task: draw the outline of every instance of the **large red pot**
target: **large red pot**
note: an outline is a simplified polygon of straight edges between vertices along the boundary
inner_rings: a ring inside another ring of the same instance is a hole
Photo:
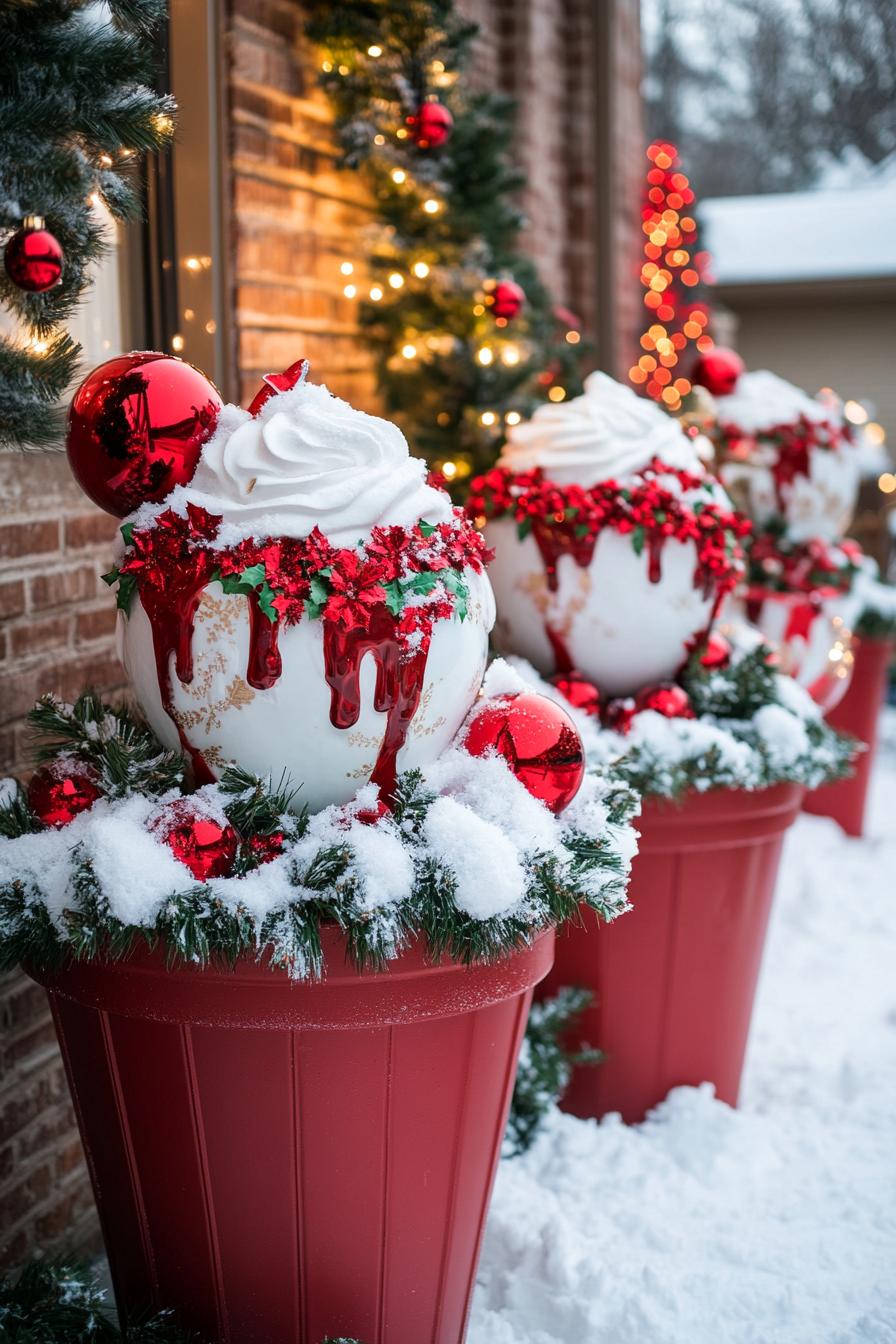
[[[554,967],[542,990],[545,995],[564,985],[581,985],[593,991],[593,1003],[577,1023],[570,1044],[586,1041],[607,1053],[600,1066],[576,1068],[562,1108],[584,1118],[618,1110],[629,1123],[638,1121],[676,1085],[713,1082],[718,1096],[733,1106],[737,1101],[755,990],[783,839],[800,808],[803,787],[787,783],[763,791],[716,790],[705,794],[689,793],[681,803],[647,800],[639,824],[641,839],[629,886],[633,910],[615,923],[600,926],[586,909],[582,928],[570,926],[558,936]]]
[[[415,946],[380,973],[359,973],[346,963],[342,939],[334,929],[322,931],[329,974],[323,983],[297,983],[250,960],[230,969],[166,968],[162,954],[141,952],[118,964],[82,962],[54,974],[31,972],[48,990],[91,1173],[119,1307],[127,1317],[148,1304],[173,1307],[184,1322],[219,1344],[317,1344],[328,1335],[356,1337],[366,1344],[459,1344],[463,1338],[481,1239],[533,987],[550,969],[554,932],[499,963],[466,968],[447,960],[433,967]]]
[[[860,837],[863,833],[867,794],[876,751],[880,710],[884,698],[890,662],[893,656],[894,644],[892,640],[856,639],[855,644],[855,661],[850,686],[841,702],[825,716],[831,726],[858,739],[866,745],[867,750],[858,754],[851,777],[822,787],[808,794],[804,804],[805,810],[811,813],[828,816],[837,821],[848,835]]]

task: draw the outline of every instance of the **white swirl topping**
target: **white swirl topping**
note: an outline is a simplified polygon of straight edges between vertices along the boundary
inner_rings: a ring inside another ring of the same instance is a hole
[[[216,432],[206,444],[191,484],[171,497],[173,507],[188,500],[224,517],[218,541],[225,545],[247,536],[305,537],[317,526],[335,545],[351,545],[364,538],[377,525],[413,526],[422,519],[437,523],[451,519],[452,509],[448,496],[426,484],[426,463],[410,456],[406,439],[395,424],[359,411],[329,393],[325,386],[305,383],[271,398],[256,418],[228,407]]]
[[[838,424],[842,418],[834,406],[814,398],[798,387],[768,370],[757,370],[741,374],[733,394],[716,398],[716,414],[723,425],[734,425],[747,433],[755,433],[781,425],[795,424],[802,416],[812,422],[826,422]]]
[[[598,371],[586,378],[584,394],[567,402],[545,404],[536,410],[530,421],[511,429],[501,456],[501,465],[516,473],[541,467],[548,478],[561,485],[578,484],[587,488],[610,478],[620,478],[645,468],[655,456],[674,467],[700,472],[703,466],[696,446],[673,418],[650,401]]]

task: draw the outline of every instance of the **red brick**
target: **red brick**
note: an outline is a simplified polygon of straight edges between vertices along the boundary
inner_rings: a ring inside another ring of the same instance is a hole
[[[94,641],[101,638],[111,640],[114,634],[116,619],[116,611],[113,594],[109,591],[107,600],[104,606],[93,609],[78,611],[76,615],[74,641],[77,646],[85,642]]]
[[[33,617],[27,621],[10,628],[10,655],[15,658],[42,653],[62,646],[68,643],[71,625],[70,617],[66,614],[61,614],[39,619]]]
[[[64,544],[66,550],[78,549],[90,546],[111,546],[116,531],[117,523],[107,514],[98,511],[74,517],[67,517],[64,521]]]
[[[19,615],[25,610],[25,583],[21,580],[15,580],[0,584],[0,618],[5,619]]]
[[[108,591],[99,576],[97,567],[85,565],[69,568],[57,568],[34,576],[29,581],[32,606],[36,610],[43,610],[57,606],[66,605],[96,596],[101,591]]]
[[[36,519],[25,522],[17,522],[0,525],[0,560],[15,559],[58,551],[59,547],[59,523],[54,519]]]

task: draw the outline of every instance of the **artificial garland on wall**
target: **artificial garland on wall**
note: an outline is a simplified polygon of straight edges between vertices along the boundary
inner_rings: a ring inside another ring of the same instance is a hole
[[[569,809],[556,819],[515,779],[503,758],[480,759],[456,747],[427,772],[401,774],[390,810],[381,807],[375,786],[361,788],[353,803],[312,814],[294,810],[295,796],[287,781],[266,782],[231,767],[219,782],[189,793],[183,788],[184,762],[176,753],[167,753],[139,719],[86,694],[71,707],[46,696],[30,715],[42,745],[43,764],[25,791],[9,780],[0,810],[0,963],[54,967],[71,958],[122,957],[138,946],[162,945],[172,960],[233,962],[241,953],[259,957],[299,979],[323,974],[320,925],[334,922],[342,930],[355,965],[380,967],[419,934],[434,959],[444,954],[468,962],[496,959],[530,940],[541,929],[576,916],[582,901],[610,920],[628,908],[624,890],[634,846],[629,824],[637,804],[633,792],[590,773]],[[500,831],[485,820],[489,812],[504,818]]]
[[[478,27],[461,19],[450,0],[412,0],[402,6],[367,0],[351,5],[311,4],[308,34],[318,46],[322,81],[334,110],[344,169],[360,170],[374,203],[377,225],[358,255],[342,263],[345,296],[360,299],[360,322],[371,338],[386,408],[401,423],[411,443],[451,482],[491,465],[507,424],[519,423],[544,399],[559,401],[582,390],[579,366],[582,348],[580,321],[571,311],[555,306],[517,240],[524,220],[514,199],[524,180],[507,154],[514,127],[512,103],[496,92],[471,90],[465,74]]]
[[[0,269],[0,300],[18,325],[17,335],[0,337],[0,445],[53,446],[61,442],[62,424],[58,403],[71,382],[80,350],[61,326],[74,312],[90,282],[90,270],[105,248],[102,206],[118,221],[139,216],[141,199],[132,174],[139,155],[168,145],[174,130],[174,102],[153,89],[157,48],[153,36],[166,11],[166,0],[107,0],[110,22],[98,21],[88,0],[57,0],[52,4],[14,0],[3,7],[4,40],[0,54],[0,234],[5,264]]]

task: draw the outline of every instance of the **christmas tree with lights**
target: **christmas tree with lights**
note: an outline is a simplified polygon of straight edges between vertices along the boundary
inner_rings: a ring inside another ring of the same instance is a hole
[[[700,288],[709,278],[709,254],[700,249],[698,225],[694,213],[695,196],[687,177],[681,170],[676,146],[659,140],[646,149],[650,167],[647,173],[642,218],[644,260],[640,275],[649,322],[639,341],[644,353],[629,371],[630,382],[675,413],[681,409],[683,399],[691,390],[691,382],[678,372],[692,346],[701,354],[714,344],[708,332],[710,317],[708,305],[700,299]]]
[[[152,37],[166,10],[165,0],[107,0],[108,15],[102,18],[89,0],[10,0],[3,8],[4,40],[0,54],[0,221],[4,264],[0,269],[0,300],[14,318],[16,333],[0,336],[0,446],[55,446],[62,438],[60,403],[76,372],[79,348],[63,328],[87,290],[92,266],[104,250],[104,220],[97,207],[103,204],[116,220],[138,216],[142,202],[132,176],[137,154],[166,146],[174,132],[173,101],[152,89],[156,48]]]
[[[579,320],[569,310],[555,306],[531,261],[517,247],[523,219],[513,198],[523,182],[507,153],[513,130],[513,104],[497,93],[471,90],[462,75],[477,28],[459,17],[451,0],[414,0],[401,6],[370,0],[348,6],[311,4],[308,34],[320,49],[321,78],[333,106],[345,169],[361,169],[380,224],[358,259],[343,263],[346,297],[360,298],[360,321],[371,342],[385,410],[401,423],[411,443],[449,482],[491,467],[508,426],[521,421],[543,400],[561,401],[581,391],[582,337]]]

